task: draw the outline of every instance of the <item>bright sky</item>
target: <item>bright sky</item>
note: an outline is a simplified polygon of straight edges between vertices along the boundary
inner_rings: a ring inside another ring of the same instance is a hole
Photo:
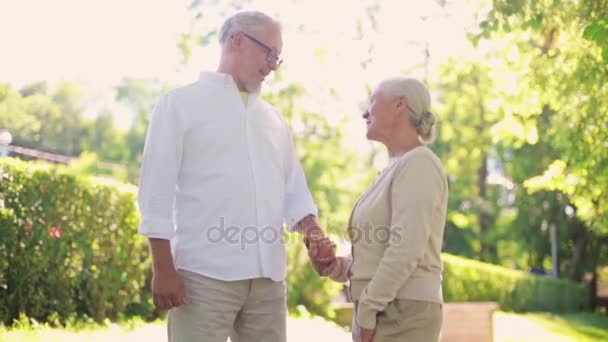
[[[195,49],[189,64],[181,65],[181,53],[176,45],[179,35],[190,30],[194,13],[187,10],[190,0],[0,0],[0,82],[7,82],[16,87],[44,79],[52,84],[60,80],[79,81],[95,89],[109,92],[101,102],[112,102],[111,87],[125,77],[165,80],[175,85],[186,84],[196,79],[200,70],[216,68],[220,49],[215,39],[208,47]],[[279,18],[283,25],[285,63],[282,69],[286,83],[301,82],[309,93],[299,105],[309,110],[323,113],[336,121],[347,115],[359,116],[361,104],[366,100],[366,86],[375,84],[383,78],[408,71],[412,76],[424,77],[424,42],[428,43],[430,52],[429,77],[437,74],[439,64],[451,55],[461,55],[470,48],[465,36],[465,27],[471,23],[471,11],[464,1],[451,4],[446,8],[439,7],[434,0],[382,0],[375,33],[366,26],[366,35],[359,37],[356,31],[356,18],[366,18],[365,10],[373,0],[252,0],[252,6]],[[230,0],[205,1],[204,18],[193,27],[218,28],[225,17],[235,11],[226,5]],[[360,63],[367,58],[371,47],[373,61],[364,69]],[[128,125],[129,115],[118,115],[125,120],[118,125]],[[218,5],[206,5],[212,1]]]
[[[19,85],[40,80],[79,80],[104,84],[114,83],[124,76],[176,80],[180,63],[180,52],[175,45],[180,33],[188,31],[193,13],[187,10],[190,0],[0,0],[0,39],[2,51],[0,55],[0,80]],[[294,73],[299,77],[311,74],[303,62],[319,47],[330,50],[324,62],[338,68],[336,77],[359,63],[358,56],[367,51],[366,41],[372,41],[376,46],[375,60],[368,72],[377,75],[398,71],[408,64],[421,59],[420,42],[427,39],[431,46],[434,59],[438,60],[463,48],[463,27],[467,24],[466,6],[450,6],[450,17],[431,0],[383,0],[377,35],[369,35],[362,40],[354,40],[354,18],[362,16],[369,1],[357,0],[326,1],[316,0],[298,1],[258,0],[253,2],[256,7],[278,16],[285,26],[285,48],[289,63],[301,71]],[[197,69],[216,65],[216,57],[195,55],[190,66],[179,70]],[[210,23],[206,27],[219,27],[222,18],[216,15],[205,17]],[[295,26],[306,24],[306,33],[298,32]],[[420,21],[421,16],[430,17],[425,21]],[[407,41],[418,41],[418,45]]]
[[[124,76],[170,79],[174,73],[180,57],[176,44],[179,33],[186,31],[188,23],[187,0],[160,1],[132,0],[0,0],[0,81],[7,81],[17,86],[41,80],[53,82],[60,80],[69,80],[89,82],[106,85],[115,83]]]

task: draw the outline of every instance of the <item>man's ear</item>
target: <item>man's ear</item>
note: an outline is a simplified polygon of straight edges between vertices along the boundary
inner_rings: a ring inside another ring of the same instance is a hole
[[[243,35],[239,32],[235,32],[231,34],[230,39],[230,43],[233,48],[238,48],[242,45],[243,41]]]

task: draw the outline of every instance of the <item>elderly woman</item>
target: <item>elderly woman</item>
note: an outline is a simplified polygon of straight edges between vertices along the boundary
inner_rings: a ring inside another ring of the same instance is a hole
[[[367,124],[367,138],[385,144],[390,158],[390,163],[379,175],[375,182],[358,200],[352,212],[348,228],[352,244],[352,253],[349,257],[318,256],[314,264],[320,274],[341,282],[350,281],[350,295],[355,304],[352,332],[354,341],[438,341],[442,319],[442,262],[440,256],[446,216],[448,189],[444,168],[436,155],[425,145],[434,139],[435,116],[430,110],[430,96],[426,87],[419,81],[411,78],[394,78],[382,81],[373,94],[369,108],[363,116]],[[331,241],[324,239],[320,246],[332,246]]]

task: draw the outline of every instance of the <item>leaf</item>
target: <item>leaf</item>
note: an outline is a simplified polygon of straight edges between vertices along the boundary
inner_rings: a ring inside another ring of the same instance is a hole
[[[531,25],[535,30],[539,30],[543,27],[544,17],[542,14],[537,14],[534,18],[531,24],[533,25]]]
[[[583,32],[583,38],[590,41],[594,41],[601,44],[606,45],[606,41],[608,38],[608,25],[604,24],[602,21],[598,21],[591,24],[586,27]]]
[[[182,52],[185,64],[186,63],[187,63],[192,54],[193,37],[189,34],[182,34],[179,39],[177,43],[177,45]]]

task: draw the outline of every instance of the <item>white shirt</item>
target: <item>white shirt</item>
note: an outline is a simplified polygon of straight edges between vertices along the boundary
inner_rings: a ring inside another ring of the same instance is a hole
[[[138,202],[142,218],[138,232],[149,238],[170,239],[176,267],[220,280],[238,280],[265,277],[281,282],[285,277],[287,260],[283,234],[284,222],[293,230],[293,226],[308,214],[317,215],[317,209],[307,185],[303,170],[295,152],[291,131],[280,113],[256,94],[250,94],[245,105],[231,76],[218,73],[201,73],[200,81],[171,91],[161,97],[153,112],[146,138],[139,190]]]

